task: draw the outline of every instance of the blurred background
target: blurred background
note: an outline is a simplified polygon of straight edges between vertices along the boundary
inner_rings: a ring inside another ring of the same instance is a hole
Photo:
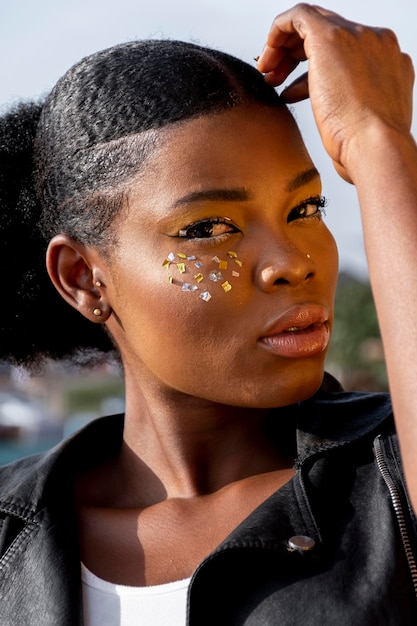
[[[244,0],[125,0],[16,0],[3,4],[0,31],[0,113],[17,101],[38,99],[48,92],[63,73],[83,56],[118,43],[140,38],[160,38],[181,39],[224,50],[254,64],[253,58],[261,52],[273,16],[291,6],[292,2],[280,0],[263,0],[256,2]],[[337,241],[340,255],[340,273],[336,304],[336,323],[326,368],[339,378],[347,389],[387,390],[387,383],[383,351],[368,277],[359,212],[355,189],[338,177],[321,145],[308,101],[293,106],[293,110],[311,154],[321,174],[328,203],[326,220]],[[95,370],[81,371],[64,363],[51,365],[41,376],[30,376],[25,372],[0,365],[0,464],[48,448],[96,416],[123,411],[123,384],[117,368],[112,362]],[[402,47],[417,62],[417,39],[415,35],[415,0],[349,0],[328,0],[320,4],[355,21],[376,26],[387,26],[395,31]]]

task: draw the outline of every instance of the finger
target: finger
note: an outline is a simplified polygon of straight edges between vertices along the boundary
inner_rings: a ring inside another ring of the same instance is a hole
[[[340,177],[344,179],[347,183],[352,184],[353,184],[353,182],[351,178],[348,174],[345,168],[339,163],[334,160],[332,160],[334,166],[336,170]]]
[[[308,73],[305,73],[299,77],[295,80],[280,93],[280,97],[288,104],[299,102],[308,98],[309,96],[308,77]]]
[[[303,52],[304,58],[308,58],[308,51],[304,49],[304,41],[308,33],[318,32],[320,28],[322,28],[330,21],[348,23],[339,15],[321,7],[303,4],[299,4],[293,8],[278,15],[274,20],[268,35],[266,44],[258,60],[258,67],[261,72],[266,73],[273,71],[282,58],[289,50],[303,48]]]
[[[298,38],[305,39],[308,30],[329,22],[348,24],[350,22],[335,12],[316,5],[310,5],[301,3],[275,17],[267,37],[267,45],[273,47],[288,46],[291,39],[294,41]]]
[[[277,86],[282,84],[286,79],[291,72],[299,65],[299,61],[290,56],[285,56],[281,61],[278,67],[276,67],[273,71],[266,74],[265,77],[265,81],[269,84],[273,86]]]
[[[301,42],[298,36],[291,35],[285,39],[285,44],[283,44],[279,47],[272,47],[266,44],[261,54],[258,58],[258,69],[262,72],[267,72],[277,68],[285,57],[289,55],[289,54],[300,61],[306,59],[303,42]]]

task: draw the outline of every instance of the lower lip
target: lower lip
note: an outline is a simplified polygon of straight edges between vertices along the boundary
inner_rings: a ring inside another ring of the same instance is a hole
[[[259,343],[273,353],[284,358],[308,358],[324,352],[328,348],[330,337],[330,332],[327,323],[320,323],[295,331],[288,331],[265,337],[259,338]]]

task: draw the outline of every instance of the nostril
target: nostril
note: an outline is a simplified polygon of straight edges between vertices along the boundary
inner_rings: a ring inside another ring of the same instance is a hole
[[[289,283],[289,280],[286,279],[281,277],[282,278],[279,278],[274,281],[274,285],[287,284]]]

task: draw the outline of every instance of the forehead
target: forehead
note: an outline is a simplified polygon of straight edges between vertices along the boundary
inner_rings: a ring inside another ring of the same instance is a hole
[[[295,122],[287,109],[261,106],[237,107],[225,113],[206,115],[167,127],[158,132],[158,144],[140,176],[132,181],[131,196],[145,199],[152,204],[162,198],[171,204],[175,198],[206,188],[216,188],[259,187],[274,180],[274,192],[288,188],[289,182],[300,173],[312,168],[312,163]]]

